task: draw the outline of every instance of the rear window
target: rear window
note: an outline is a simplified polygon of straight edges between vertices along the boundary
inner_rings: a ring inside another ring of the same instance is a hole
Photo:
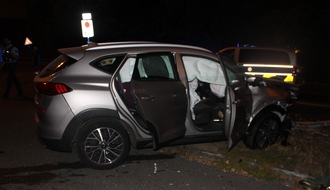
[[[135,70],[133,74],[133,78],[136,80],[142,80],[146,81],[155,80],[176,80],[176,75],[174,63],[173,59],[172,54],[168,53],[153,53],[149,54],[143,54],[138,56],[137,59],[136,66]]]
[[[77,60],[74,59],[67,56],[63,54],[62,54],[56,58],[47,65],[42,71],[39,75],[39,77],[46,77],[52,75],[69,66],[76,62]]]
[[[244,63],[250,63],[277,64],[290,64],[290,59],[289,54],[283,51],[269,50],[248,49],[242,49],[240,50],[239,59],[239,63],[243,64]]]
[[[91,66],[95,67],[96,69],[100,70],[109,74],[113,74],[118,67],[122,61],[124,59],[125,55],[113,55],[115,56],[105,57],[104,57],[95,61],[91,63]]]

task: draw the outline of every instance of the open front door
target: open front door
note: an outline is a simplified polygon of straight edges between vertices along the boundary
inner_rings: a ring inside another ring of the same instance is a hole
[[[229,86],[227,87],[226,102],[227,107],[226,108],[226,125],[225,129],[228,140],[228,148],[231,149],[246,135],[248,122],[251,114],[252,104],[253,101],[251,92],[245,80],[244,74],[236,67],[234,67],[234,63],[227,63],[231,60],[227,60],[226,57],[222,57],[223,61],[228,64],[224,64],[227,75],[228,82]]]
[[[132,92],[136,108],[139,114],[148,126],[148,130],[152,133],[154,140],[154,149],[158,149],[163,145],[172,140],[183,136],[186,130],[185,123],[187,108],[187,103],[186,88],[179,79],[173,63],[173,59],[171,54],[168,53],[164,54],[146,54],[138,56],[133,75],[132,82]]]
[[[225,134],[228,139],[228,148],[230,148],[230,150],[233,146],[232,145],[237,143],[238,142],[233,143],[233,140],[231,136],[235,121],[236,106],[233,103],[232,105],[232,101],[235,97],[235,96],[232,90],[229,86],[227,86],[226,93],[226,105],[225,122]]]
[[[239,96],[237,91],[235,94],[235,90],[229,87],[228,90],[229,92],[227,98],[227,106],[229,102],[229,104],[227,112],[228,116],[225,118],[230,120],[228,121],[230,121],[228,128],[229,126],[228,143],[228,148],[231,149],[243,138],[246,133],[248,120],[246,110],[243,104],[242,105],[243,100],[239,99]],[[240,89],[235,89],[238,90]]]

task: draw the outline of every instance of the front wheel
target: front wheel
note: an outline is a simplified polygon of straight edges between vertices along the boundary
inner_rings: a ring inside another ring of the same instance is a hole
[[[272,113],[268,113],[262,117],[258,118],[257,119],[251,127],[252,127],[248,134],[247,138],[245,140],[245,144],[249,147],[253,149],[263,149],[269,146],[275,144],[278,139],[280,135],[281,123],[280,119],[279,118],[276,114]]]
[[[129,153],[129,139],[127,134],[123,128],[120,125],[113,121],[101,118],[89,121],[81,127],[77,137],[77,153],[79,157],[81,162],[86,166],[91,168],[100,170],[105,169],[110,169],[115,167],[124,162],[127,157]]]

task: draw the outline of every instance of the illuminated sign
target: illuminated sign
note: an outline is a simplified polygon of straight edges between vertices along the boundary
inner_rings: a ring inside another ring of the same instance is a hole
[[[94,32],[92,19],[90,18],[92,18],[91,13],[83,13],[82,16],[83,20],[81,20],[82,34],[82,36],[87,38],[92,37],[94,36]]]

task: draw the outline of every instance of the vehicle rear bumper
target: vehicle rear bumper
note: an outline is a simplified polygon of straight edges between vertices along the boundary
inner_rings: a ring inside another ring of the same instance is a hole
[[[42,137],[37,133],[38,139],[39,141],[45,148],[57,151],[66,152],[72,152],[72,148],[69,146],[65,146],[63,142],[62,141],[62,140],[49,139]]]

